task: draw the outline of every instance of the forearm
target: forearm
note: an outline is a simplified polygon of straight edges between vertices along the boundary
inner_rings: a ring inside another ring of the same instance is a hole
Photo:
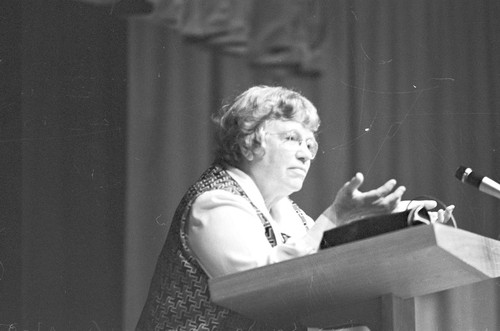
[[[302,240],[306,242],[309,246],[314,247],[318,249],[320,244],[323,237],[324,232],[329,230],[337,226],[337,219],[334,212],[328,207],[316,220],[314,226],[312,226]]]

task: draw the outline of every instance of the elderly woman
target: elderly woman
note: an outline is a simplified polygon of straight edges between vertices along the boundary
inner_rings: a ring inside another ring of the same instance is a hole
[[[396,209],[405,190],[402,186],[396,188],[396,180],[389,180],[379,188],[362,193],[358,189],[363,182],[363,175],[358,173],[340,189],[331,205],[314,222],[288,196],[300,189],[319,148],[315,137],[320,121],[316,109],[311,102],[298,93],[282,87],[257,86],[249,89],[236,98],[233,103],[223,108],[218,118],[219,144],[216,161],[187,192],[177,208],[165,245],[160,255],[150,288],[150,292],[136,330],[275,330],[272,326],[253,321],[212,303],[208,289],[208,279],[270,264],[317,252],[324,231],[364,216],[392,212]],[[291,320],[290,325],[278,325],[279,330],[306,330]],[[452,207],[438,213],[441,222],[450,217]]]

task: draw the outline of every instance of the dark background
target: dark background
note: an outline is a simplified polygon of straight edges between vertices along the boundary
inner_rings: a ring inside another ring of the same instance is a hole
[[[120,330],[122,295],[126,131],[127,45],[126,20],[119,15],[110,15],[109,8],[92,6],[72,1],[9,1],[0,4],[0,178],[1,182],[0,245],[0,330]]]

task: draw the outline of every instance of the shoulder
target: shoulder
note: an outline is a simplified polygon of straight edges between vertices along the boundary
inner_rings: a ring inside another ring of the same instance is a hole
[[[238,209],[247,212],[253,212],[253,207],[245,197],[234,193],[230,190],[224,189],[212,189],[214,190],[206,191],[197,196],[192,205],[193,213],[204,213],[218,211],[223,212],[227,210],[233,210]]]
[[[222,190],[227,191],[233,193],[239,193],[241,189],[239,185],[231,176],[228,172],[226,167],[217,163],[211,165],[190,188],[187,193],[193,195],[198,195],[205,192],[215,190]]]

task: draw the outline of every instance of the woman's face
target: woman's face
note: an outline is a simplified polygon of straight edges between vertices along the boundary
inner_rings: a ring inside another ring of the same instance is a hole
[[[267,195],[275,196],[274,198],[287,196],[294,192],[298,191],[302,188],[303,182],[309,170],[314,151],[317,147],[313,132],[305,127],[300,122],[275,120],[265,124],[261,150],[254,154],[253,160],[250,161],[248,170],[259,188],[262,192],[265,199]]]

